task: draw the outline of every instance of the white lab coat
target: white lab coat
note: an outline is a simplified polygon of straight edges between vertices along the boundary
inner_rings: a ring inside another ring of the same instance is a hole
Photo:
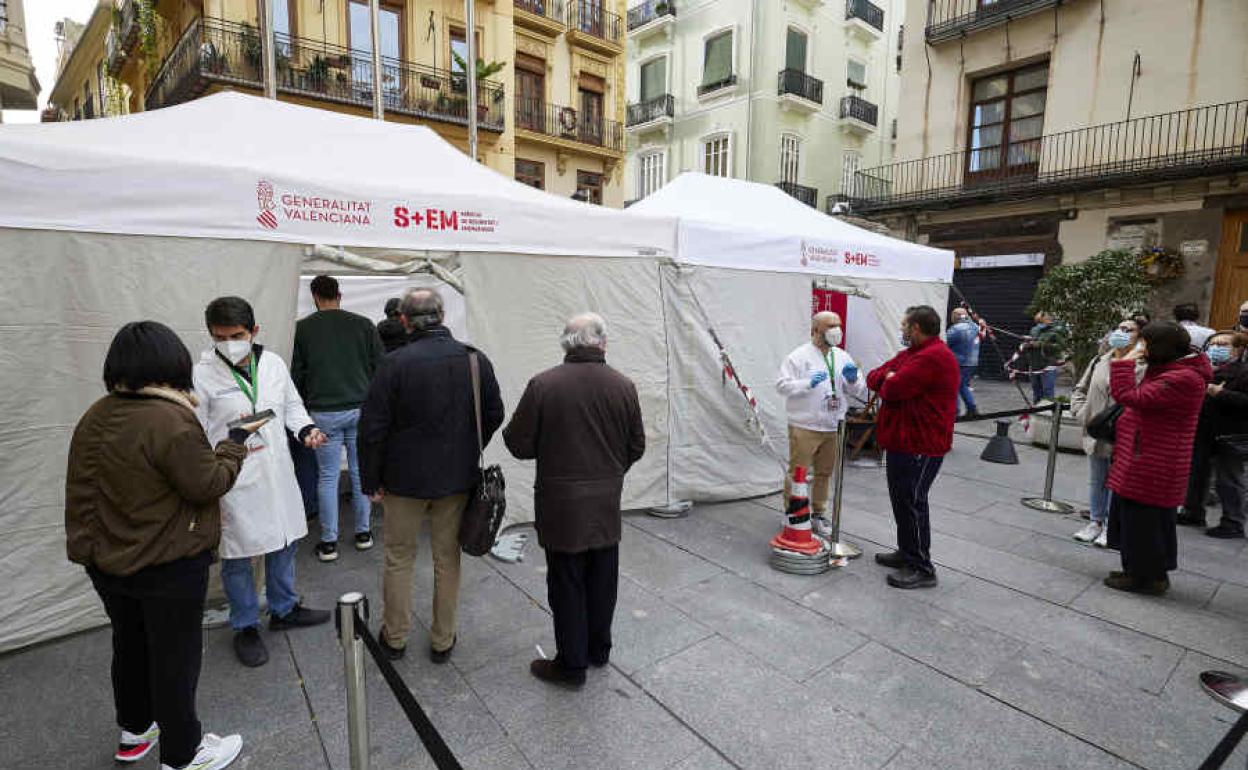
[[[287,428],[296,434],[312,423],[283,360],[265,349],[259,357],[256,377],[259,382],[257,411],[272,409],[277,415],[248,440],[249,453],[233,488],[221,499],[222,533],[219,553],[222,558],[240,558],[261,555],[278,550],[307,534],[306,517],[285,432]],[[203,353],[193,372],[195,394],[199,401],[197,415],[213,446],[228,435],[227,423],[252,412],[251,403],[240,389],[228,366],[212,348]]]
[[[864,401],[868,398],[864,372],[860,372],[855,383],[849,383],[843,378],[842,368],[854,360],[847,352],[839,348],[832,348],[832,375],[814,388],[809,387],[812,375],[819,371],[827,371],[828,365],[822,352],[812,343],[806,343],[790,353],[782,364],[776,384],[777,391],[786,397],[786,407],[789,425],[814,431],[835,432],[840,420],[844,419],[850,405],[846,395],[852,395]],[[836,401],[828,401],[833,394]]]

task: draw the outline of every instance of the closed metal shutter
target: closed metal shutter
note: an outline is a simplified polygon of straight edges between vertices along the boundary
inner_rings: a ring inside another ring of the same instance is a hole
[[[955,270],[953,283],[962,293],[970,305],[989,325],[1022,335],[1027,333],[1033,324],[1027,311],[1044,268],[1037,267],[1010,267]],[[978,375],[986,379],[1006,380],[1004,365],[1018,348],[1019,339],[997,333],[996,344],[986,339],[981,346]],[[957,292],[949,292],[949,311],[960,305]]]

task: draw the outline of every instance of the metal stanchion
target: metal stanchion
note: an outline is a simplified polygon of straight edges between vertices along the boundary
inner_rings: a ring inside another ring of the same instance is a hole
[[[1069,513],[1073,511],[1073,507],[1065,503],[1054,501],[1052,493],[1056,467],[1057,453],[1063,408],[1061,403],[1055,402],[1052,408],[1052,416],[1045,481],[1044,496],[1040,498],[1022,498],[1022,504],[1032,509],[1054,513]]]
[[[346,682],[349,755],[351,770],[369,770],[369,741],[367,719],[367,706],[364,661],[364,644],[356,633],[355,620],[357,609],[365,603],[365,597],[359,591],[342,594],[337,603],[337,622],[341,644],[343,648]]]
[[[1220,671],[1206,671],[1201,673],[1199,679],[1202,689],[1219,703],[1241,713],[1240,717],[1200,766],[1198,770],[1216,770],[1224,765],[1248,731],[1248,683],[1233,674]]]
[[[852,559],[860,557],[862,550],[851,544],[842,542],[840,537],[845,449],[847,441],[847,423],[843,418],[838,424],[838,447],[835,472],[835,480],[830,541],[831,556]]]

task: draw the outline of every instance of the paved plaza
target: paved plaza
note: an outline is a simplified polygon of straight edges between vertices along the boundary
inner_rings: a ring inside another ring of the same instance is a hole
[[[683,520],[628,515],[621,550],[622,573],[612,662],[577,693],[555,689],[532,678],[526,669],[537,645],[554,654],[541,551],[531,542],[521,564],[467,558],[464,567],[459,641],[450,666],[434,666],[425,655],[432,571],[425,549],[416,584],[418,626],[400,672],[466,767],[715,770],[730,768],[1195,768],[1234,718],[1200,691],[1196,676],[1204,669],[1248,670],[1248,552],[1243,541],[1216,541],[1188,528],[1181,531],[1180,567],[1168,597],[1154,598],[1111,592],[1099,580],[1118,564],[1115,554],[1073,542],[1078,519],[1028,510],[1018,500],[1041,489],[1045,454],[1020,444],[1021,466],[999,466],[978,461],[983,439],[960,433],[933,490],[933,552],[941,582],[934,590],[904,592],[888,588],[870,556],[894,543],[882,468],[850,467],[845,485],[845,530],[867,557],[815,578],[780,574],[767,566],[767,541],[778,530],[779,497],[698,506]],[[246,736],[239,768],[348,768],[341,650],[330,627],[266,634],[272,660],[257,671],[244,669],[233,659],[228,628],[208,632],[199,697],[205,729]],[[99,629],[0,658],[4,767],[109,768],[116,734],[112,723],[108,631]],[[298,565],[307,603],[326,608],[345,590],[363,590],[378,608],[381,553],[346,550],[337,564],[320,565],[306,541]],[[433,767],[370,660],[369,712],[374,768]],[[1080,503],[1085,499],[1085,458],[1064,454],[1059,457],[1057,497]],[[1246,746],[1227,765],[1245,768]]]

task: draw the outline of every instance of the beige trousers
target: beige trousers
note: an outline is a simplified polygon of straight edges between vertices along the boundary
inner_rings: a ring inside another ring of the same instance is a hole
[[[463,493],[431,500],[424,500],[388,495],[384,499],[383,634],[386,644],[395,648],[404,648],[412,625],[413,576],[418,544],[418,534],[424,522],[430,523],[432,557],[434,566],[433,619],[431,633],[431,647],[438,652],[452,647],[455,638],[460,574],[460,547],[458,535],[462,512],[467,500],[467,493]]]
[[[829,482],[836,465],[839,444],[837,432],[814,431],[790,425],[788,431],[790,454],[788,473],[785,480],[784,493],[784,501],[787,508],[794,469],[799,465],[807,467],[811,490],[810,494],[812,514],[821,515],[826,514],[829,494]]]

